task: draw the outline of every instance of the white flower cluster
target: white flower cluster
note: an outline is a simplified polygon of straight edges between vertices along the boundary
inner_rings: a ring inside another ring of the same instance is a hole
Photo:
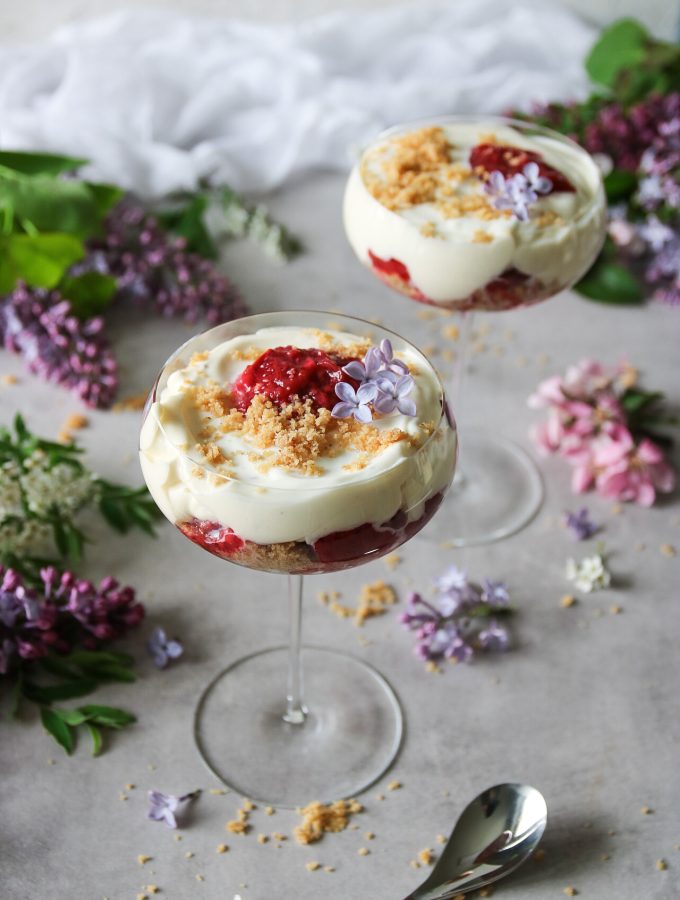
[[[611,581],[611,577],[600,554],[596,554],[590,557],[586,557],[577,563],[573,558],[567,559],[566,570],[566,576],[568,580],[573,582],[576,588],[585,594],[609,587]]]

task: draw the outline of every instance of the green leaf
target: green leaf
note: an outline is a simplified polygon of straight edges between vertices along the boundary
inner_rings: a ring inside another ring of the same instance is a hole
[[[49,175],[56,175],[76,171],[89,162],[85,159],[47,153],[16,151],[0,151],[0,165],[26,175],[44,174]]]
[[[84,247],[82,241],[72,235],[52,233],[33,235],[14,234],[8,235],[0,235],[0,294],[12,292],[18,280],[24,280],[29,286],[36,287],[51,288],[56,286],[68,268],[84,256]]]
[[[657,391],[647,392],[634,389],[628,389],[621,398],[621,403],[624,409],[629,415],[633,415],[662,400],[664,396],[663,392]]]
[[[604,179],[604,185],[607,199],[610,204],[630,197],[637,187],[638,183],[638,178],[636,174],[630,171],[613,169]]]
[[[12,210],[15,222],[28,222],[27,231],[32,229],[42,233],[58,232],[85,238],[98,231],[101,217],[91,191],[84,182],[76,180],[65,180],[46,175],[24,176],[0,170],[0,206]]]
[[[628,305],[640,304],[644,299],[644,294],[640,284],[627,268],[617,263],[600,258],[585,276],[573,287],[577,292],[589,299],[604,303]]]
[[[39,660],[40,666],[48,673],[58,677],[64,678],[71,681],[76,680],[80,677],[80,673],[72,666],[68,665],[61,657],[49,656]]]
[[[124,710],[112,707],[99,705],[87,705],[79,708],[79,711],[87,716],[88,720],[100,725],[116,729],[120,729],[136,721],[136,717],[132,714]]]
[[[65,659],[74,665],[86,668],[103,664],[113,664],[117,665],[130,666],[134,664],[134,658],[128,654],[106,650],[77,650],[68,655]]]
[[[110,304],[117,290],[117,282],[114,277],[91,271],[78,276],[72,276],[66,275],[59,284],[59,289],[63,296],[70,301],[73,313],[81,319],[85,319],[101,314]]]
[[[210,259],[216,259],[218,255],[218,249],[204,222],[204,214],[209,202],[208,196],[197,192],[184,206],[159,214],[159,218],[166,228],[175,234],[184,238],[187,243],[187,249]]]
[[[41,720],[44,728],[69,755],[73,752],[74,746],[74,737],[70,728],[56,712],[48,708],[41,708]]]
[[[132,683],[136,681],[136,676],[129,668],[113,663],[103,663],[96,666],[90,666],[87,671],[90,676],[100,681],[113,681],[125,683]]]
[[[645,59],[645,45],[649,35],[644,27],[634,19],[624,18],[613,23],[603,31],[587,57],[585,67],[592,80],[609,88],[613,88],[618,72],[625,67],[635,67]]]
[[[94,200],[99,216],[102,217],[114,206],[118,203],[125,193],[122,189],[114,185],[103,183],[84,182],[88,188]]]
[[[48,705],[56,701],[61,701],[81,697],[91,693],[98,687],[98,682],[91,678],[83,678],[78,680],[45,686],[26,681],[24,683],[22,691],[25,697],[33,702]]]
[[[54,709],[53,712],[63,720],[67,724],[74,727],[83,724],[88,720],[88,716],[83,713],[78,709]]]
[[[87,721],[86,726],[88,731],[92,739],[92,755],[95,757],[100,755],[103,746],[102,733],[99,727]]]

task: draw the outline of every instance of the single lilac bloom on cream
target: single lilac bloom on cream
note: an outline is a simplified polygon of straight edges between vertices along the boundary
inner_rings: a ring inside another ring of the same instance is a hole
[[[177,821],[175,813],[177,812],[181,804],[196,799],[202,791],[198,790],[179,797],[162,793],[154,790],[148,790],[149,808],[147,817],[155,821],[163,821],[168,827],[173,829],[177,828]]]
[[[380,350],[385,368],[399,375],[406,375],[409,371],[408,366],[402,361],[394,357],[393,348],[389,339],[383,339],[380,344]]]
[[[346,418],[353,417],[362,424],[366,424],[372,420],[372,412],[369,408],[368,404],[376,399],[378,392],[378,386],[373,381],[364,383],[355,391],[351,385],[345,382],[339,382],[335,387],[335,392],[340,402],[336,403],[330,414],[335,418]]]
[[[183,652],[183,646],[177,639],[168,639],[165,630],[160,627],[156,627],[153,631],[147,643],[147,648],[152,657],[154,664],[159,668],[165,668],[171,660],[179,659]]]
[[[538,164],[532,161],[526,164],[523,168],[523,174],[527,182],[529,189],[539,195],[549,193],[553,186],[553,182],[549,178],[540,175],[540,170]]]
[[[415,385],[414,379],[409,375],[398,376],[392,372],[386,372],[376,380],[378,394],[374,402],[374,409],[381,414],[388,414],[397,409],[402,415],[416,416],[416,405],[414,400],[409,396],[412,392]]]
[[[552,182],[539,174],[538,164],[530,162],[525,165],[522,173],[517,173],[507,178],[499,171],[492,171],[485,185],[485,191],[491,198],[491,205],[500,210],[508,209],[520,221],[525,222],[529,220],[529,206],[537,201],[539,194],[547,194],[552,189]]]
[[[363,361],[353,360],[342,368],[343,372],[353,379],[363,384],[367,382],[372,382],[377,376],[379,372],[383,370],[384,364],[383,353],[376,347],[371,347],[365,354]]]

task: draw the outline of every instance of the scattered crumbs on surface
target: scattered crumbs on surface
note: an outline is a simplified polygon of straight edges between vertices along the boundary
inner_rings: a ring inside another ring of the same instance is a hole
[[[622,504],[616,502],[611,508],[611,514],[617,516],[622,515],[624,511]]]
[[[441,834],[440,834],[436,836],[436,842],[442,845],[446,844],[447,840],[446,836]]]
[[[305,865],[306,870],[312,872],[318,870],[321,866],[320,862],[314,861],[308,861]]]
[[[125,790],[130,791],[135,789],[136,787],[137,786],[133,783],[127,783],[125,786]]]
[[[251,800],[247,798],[242,798],[242,809],[248,812],[252,811],[257,807]]]
[[[452,362],[455,360],[456,356],[455,352],[449,348],[445,348],[442,352],[442,358],[447,362]]]
[[[649,807],[645,805],[641,807],[640,811],[642,815],[649,815],[653,814],[654,810]]]
[[[261,833],[257,835],[257,842],[262,845],[266,844],[269,840],[269,836],[263,833]]]
[[[426,357],[430,357],[435,356],[439,354],[439,348],[434,344],[428,344],[423,346],[422,350]]]
[[[478,893],[478,897],[491,897],[495,888],[488,886],[487,887],[480,889]]]
[[[150,763],[147,767],[149,771],[153,772],[157,768],[155,764]]]
[[[370,841],[375,839],[375,834],[371,831],[368,831],[364,832],[364,837],[365,839]]]
[[[600,859],[602,861],[608,861],[610,858],[610,854],[606,853],[602,853],[604,854],[601,854]]]
[[[209,790],[209,793],[213,795],[224,795],[228,792],[225,789],[221,788],[213,788]]]
[[[123,398],[112,405],[111,409],[113,412],[136,411],[140,411],[144,408],[148,394],[149,393],[145,392]]]
[[[563,608],[569,608],[575,605],[577,601],[573,595],[565,594],[560,600],[560,606]]]
[[[136,900],[148,900],[148,897],[146,893],[142,892],[136,894]]]
[[[636,551],[641,552],[645,550],[647,545],[643,542],[638,542],[635,547]]]
[[[228,852],[229,848],[229,846],[223,843],[222,843],[218,845],[216,849],[216,853],[221,854]]]
[[[287,840],[287,836],[286,835],[279,832],[274,832],[272,833],[272,837],[275,841],[280,842],[282,842]]]
[[[194,853],[191,851],[186,851],[184,855],[186,859],[190,859],[194,857]]]
[[[49,758],[47,761],[48,765],[52,766],[56,765],[56,760],[52,758]]]
[[[390,570],[394,570],[402,561],[402,557],[398,553],[394,552],[383,557],[383,562]]]
[[[533,859],[538,862],[542,861],[545,857],[546,853],[545,849],[539,848],[534,851],[533,855]]]
[[[383,614],[389,606],[394,605],[397,601],[397,596],[393,588],[381,579],[362,585],[359,598],[359,604],[353,622],[361,628],[367,618]]]
[[[667,862],[663,859],[657,859],[655,865],[657,870],[661,871],[665,871],[668,867]]]
[[[409,866],[414,869],[419,869],[420,867],[420,863],[415,859],[413,859],[409,861]]]
[[[179,842],[180,841],[184,838],[183,837],[181,834],[176,834],[174,837],[175,841]]]
[[[119,793],[119,799],[122,801],[126,801],[128,800],[128,796],[124,793],[123,792]]]
[[[9,373],[3,374],[0,378],[0,383],[10,386],[14,385],[18,383],[18,377],[14,374]]]
[[[418,861],[423,865],[432,865],[434,862],[435,856],[430,848],[425,848],[418,853]]]
[[[402,788],[402,783],[397,780],[391,780],[387,786],[388,791],[394,791]]]
[[[568,896],[575,896],[578,894],[578,890],[572,886],[569,886],[564,888],[563,893],[567,895]]]
[[[348,800],[340,800],[330,804],[323,804],[317,801],[297,810],[303,818],[302,823],[294,828],[294,834],[297,841],[302,844],[308,844],[320,840],[325,832],[337,832],[345,830],[349,823],[350,815],[363,811],[363,805],[353,798]]]
[[[445,797],[449,797],[450,794],[448,790],[443,790],[442,792],[442,796]]]
[[[150,884],[146,886],[146,891],[151,894],[157,894],[160,892],[160,888],[156,885],[154,884]]]
[[[360,847],[357,852],[359,856],[365,856],[369,855],[370,852],[368,848],[364,847]]]
[[[140,865],[144,865],[149,862],[154,858],[150,856],[143,854],[139,854],[137,857],[137,861]]]
[[[324,872],[328,873],[332,873],[335,872],[335,867],[328,865],[324,867]]]
[[[456,894],[453,898],[453,900],[466,900],[466,899],[465,895],[461,893],[462,894]]]
[[[271,806],[266,806],[265,808],[264,806],[264,811],[267,816],[271,816],[275,814],[275,809]]]
[[[240,819],[228,821],[225,825],[226,830],[231,833],[245,835],[250,830],[250,825]]]
[[[195,878],[197,881],[201,882],[205,881],[205,877],[201,874],[197,874],[196,873]]]
[[[439,666],[436,661],[432,660],[428,660],[425,664],[425,670],[429,673],[438,674],[442,674],[442,670]]]
[[[380,794],[375,795],[375,799],[379,801],[384,801],[385,799],[385,795],[380,793]]]
[[[420,309],[416,312],[416,316],[420,319],[424,321],[428,321],[434,318],[434,313],[432,310],[424,309]]]
[[[444,326],[443,332],[444,336],[452,340],[457,341],[460,336],[460,330],[458,326],[454,324]]]
[[[348,826],[349,830],[357,830],[359,829],[359,825],[355,823],[352,824]]]
[[[673,545],[666,543],[660,545],[660,551],[662,555],[671,558],[675,557],[677,554],[677,550]]]
[[[621,606],[617,604],[613,604],[610,608],[610,613],[613,615],[617,615],[621,613],[622,612],[622,608]]]
[[[609,836],[614,836],[618,833],[613,829],[611,829],[607,832]]]

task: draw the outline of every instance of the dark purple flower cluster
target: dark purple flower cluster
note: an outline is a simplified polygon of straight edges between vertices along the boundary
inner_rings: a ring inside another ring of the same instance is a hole
[[[20,283],[10,294],[0,298],[0,343],[4,348],[23,356],[30,370],[47,380],[61,384],[71,390],[86,404],[93,407],[108,407],[113,402],[118,385],[117,364],[103,331],[104,323],[100,316],[83,321],[71,313],[71,304],[56,291],[28,288]]]
[[[79,647],[94,649],[125,634],[144,620],[145,607],[135,599],[135,591],[130,587],[121,587],[113,577],[104,578],[98,587],[68,571],[59,572],[52,566],[40,570],[40,587],[32,588],[24,584],[22,577],[16,571],[0,566],[0,674],[4,674],[23,660],[32,660],[45,657],[51,652],[66,654]]]
[[[131,199],[125,199],[116,205],[106,218],[104,238],[89,243],[97,269],[116,278],[120,294],[148,307],[166,317],[180,317],[189,322],[204,320],[212,326],[246,314],[246,308],[236,289],[215,267],[211,261],[186,250],[186,241],[165,231],[156,218]]]
[[[506,650],[509,643],[509,632],[493,617],[495,613],[508,612],[509,594],[505,583],[486,580],[481,586],[469,581],[466,573],[452,565],[436,582],[437,598],[432,604],[416,592],[409,594],[407,610],[399,616],[399,620],[406,628],[416,633],[415,655],[423,660],[435,661],[443,658],[460,662],[470,662],[477,650]]]

